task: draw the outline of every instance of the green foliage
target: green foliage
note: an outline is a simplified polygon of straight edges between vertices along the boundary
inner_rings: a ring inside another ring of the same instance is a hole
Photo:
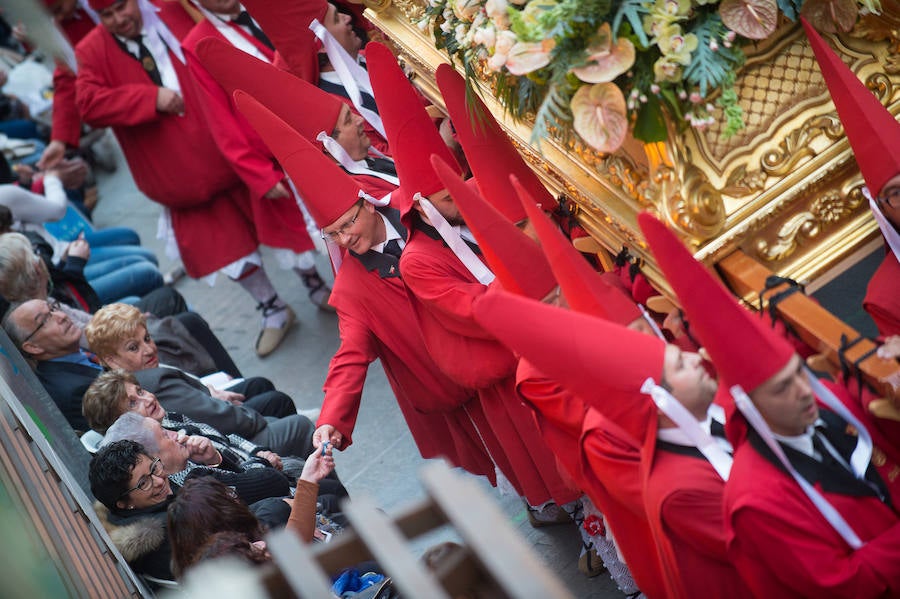
[[[784,14],[788,18],[792,21],[797,21],[800,10],[803,4],[803,0],[777,0],[778,7]]]
[[[723,108],[723,113],[726,120],[725,126],[723,129],[723,138],[728,139],[739,131],[744,128],[743,113],[742,109],[738,102],[738,96],[734,89],[735,77],[732,72],[722,83],[722,93],[717,101],[717,105]]]
[[[542,139],[551,137],[554,132],[557,137],[565,139],[571,130],[572,116],[570,109],[571,98],[574,92],[567,79],[563,77],[559,80],[551,82],[547,89],[543,100],[535,116],[534,123],[530,140],[539,150]]]
[[[619,5],[611,24],[611,28],[613,35],[619,35],[623,19],[629,24],[633,33],[637,38],[640,47],[647,48],[651,45],[644,31],[642,22],[643,16],[648,12],[644,5],[644,0],[622,0],[621,4]]]
[[[698,87],[701,95],[706,96],[711,90],[720,86],[727,76],[743,63],[745,56],[741,49],[734,45],[730,48],[726,48],[722,43],[723,37],[727,31],[721,20],[715,6],[713,6],[697,19],[695,27],[690,31],[698,37],[698,46],[692,54],[690,64],[685,68],[684,77],[687,82]],[[717,45],[717,49],[713,51],[711,44],[714,40]]]
[[[646,103],[641,103],[636,112],[636,117],[633,128],[633,136],[638,139],[646,143],[664,141],[667,139],[667,133],[665,117],[660,100],[656,95],[648,95]]]

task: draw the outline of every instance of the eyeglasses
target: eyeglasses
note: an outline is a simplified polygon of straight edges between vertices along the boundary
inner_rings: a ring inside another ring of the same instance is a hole
[[[161,463],[161,458],[155,458],[151,464],[148,474],[140,478],[137,485],[136,485],[120,495],[118,499],[121,499],[125,497],[135,490],[139,490],[143,492],[149,492],[153,486],[153,477],[163,478],[165,476],[164,467]]]
[[[329,239],[335,242],[340,241],[341,237],[345,235],[349,235],[349,231],[351,228],[357,221],[361,212],[363,205],[362,201],[359,202],[357,210],[353,218],[341,225],[337,230],[329,232],[322,230],[321,235],[323,239]]]
[[[48,310],[46,314],[40,316],[37,326],[31,333],[20,342],[20,346],[27,342],[37,334],[45,325],[56,311],[61,307],[57,300],[52,300],[47,302]]]
[[[882,205],[886,205],[892,208],[900,208],[900,187],[891,187],[881,193],[878,197],[877,202]]]

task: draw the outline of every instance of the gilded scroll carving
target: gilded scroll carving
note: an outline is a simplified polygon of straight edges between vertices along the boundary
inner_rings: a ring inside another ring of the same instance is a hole
[[[776,235],[777,239],[773,243],[763,239],[757,240],[755,246],[758,255],[767,262],[774,262],[790,256],[800,245],[816,240],[826,230],[853,214],[864,200],[860,185],[856,185],[844,196],[834,189],[817,196],[810,203],[807,209],[792,216],[780,227]]]
[[[791,172],[798,163],[805,158],[817,155],[809,143],[817,136],[822,134],[832,141],[839,139],[843,133],[843,129],[838,119],[833,115],[824,115],[814,117],[805,121],[801,127],[791,132],[779,143],[778,147],[765,154],[761,160],[761,167],[768,176],[781,177]]]

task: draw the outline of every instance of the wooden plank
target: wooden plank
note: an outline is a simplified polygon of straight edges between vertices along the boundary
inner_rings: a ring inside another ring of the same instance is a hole
[[[356,532],[369,548],[377,562],[393,579],[401,594],[406,597],[419,597],[431,599],[451,599],[431,573],[427,571],[421,562],[413,556],[404,537],[394,526],[389,517],[379,510],[372,499],[365,497],[360,497],[344,504],[344,512],[352,524]]]
[[[303,543],[294,532],[287,530],[274,531],[266,536],[267,547],[286,580],[297,597],[318,599],[332,597],[330,580],[318,565],[312,551],[312,547]]]
[[[423,466],[420,476],[424,487],[456,529],[468,547],[472,550],[506,594],[517,599],[574,598],[556,577],[552,575],[519,535],[511,527],[500,510],[478,487],[473,481],[456,475],[444,464],[437,462]]]
[[[860,334],[803,293],[794,293],[777,304],[777,312],[797,333],[801,339],[816,351],[823,354],[834,366],[840,367],[839,353],[842,335],[851,340],[858,338]],[[759,291],[765,288],[766,279],[774,273],[741,251],[736,251],[717,263],[723,277],[734,293],[751,302],[758,298]],[[900,364],[895,360],[885,360],[873,355],[860,362],[859,367],[864,379],[876,392],[893,401],[894,405],[900,405]],[[870,340],[864,338],[845,353],[850,364],[878,346]],[[788,287],[786,283],[765,294],[768,296]]]
[[[351,529],[334,538],[327,544],[315,545],[313,550],[320,565],[326,573],[334,573],[360,562],[373,559],[373,555],[355,532]],[[408,538],[412,538],[430,531],[437,527],[447,523],[446,518],[437,510],[431,502],[417,502],[398,511],[393,518],[398,529]]]

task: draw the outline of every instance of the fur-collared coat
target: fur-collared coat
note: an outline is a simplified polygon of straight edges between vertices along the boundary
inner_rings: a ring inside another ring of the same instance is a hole
[[[148,574],[157,578],[169,580],[174,579],[171,569],[171,550],[166,527],[167,509],[173,495],[170,500],[149,508],[117,512],[113,512],[99,502],[95,502],[94,508],[100,520],[114,544],[135,572],[139,574]]]

